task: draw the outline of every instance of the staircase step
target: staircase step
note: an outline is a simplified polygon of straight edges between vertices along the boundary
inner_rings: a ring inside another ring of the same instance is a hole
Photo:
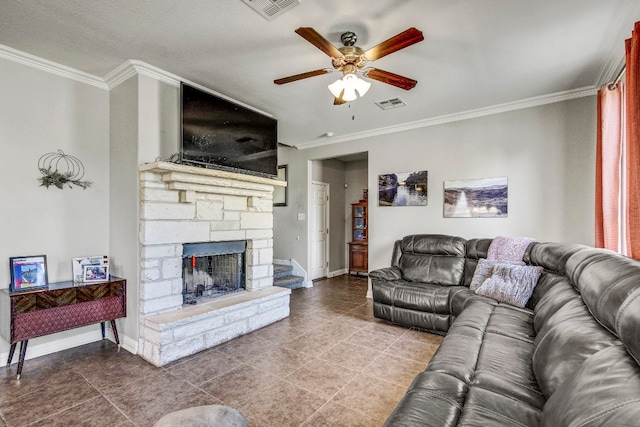
[[[288,275],[289,276],[274,278],[273,286],[277,286],[292,289],[296,289],[304,286],[304,278],[300,276]]]
[[[281,264],[274,263],[274,278],[284,277],[292,275],[293,269],[293,267],[289,265]]]

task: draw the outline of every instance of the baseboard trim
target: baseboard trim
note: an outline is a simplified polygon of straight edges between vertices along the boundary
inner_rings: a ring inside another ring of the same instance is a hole
[[[103,340],[99,329],[96,331],[92,331],[72,336],[38,344],[37,342],[38,338],[30,340],[25,358],[26,361],[72,348]],[[133,354],[137,354],[138,345],[137,341],[127,336],[121,336],[121,347]],[[108,324],[107,323],[106,333],[106,338],[115,344],[115,339]],[[13,357],[12,364],[17,364],[19,360],[19,344]],[[0,360],[4,361],[8,360],[9,351],[0,353]]]
[[[327,277],[330,278],[331,278],[343,275],[348,273],[348,269],[344,268],[342,269],[331,272],[329,272]]]
[[[28,360],[54,353],[68,349],[99,341],[102,339],[99,329],[96,331],[86,332],[78,335],[49,342],[39,344],[31,342],[38,340],[37,338],[30,340],[26,353],[25,360]],[[18,363],[19,357],[19,344],[12,361],[12,363]],[[9,352],[0,353],[0,360],[7,360]]]

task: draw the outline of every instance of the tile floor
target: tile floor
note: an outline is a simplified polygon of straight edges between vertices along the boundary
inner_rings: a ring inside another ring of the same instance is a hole
[[[291,296],[291,314],[289,318],[211,349],[158,368],[106,341],[94,343],[27,361],[19,383],[15,378],[16,364],[0,371],[0,426],[150,426],[165,413],[191,406],[223,404],[239,409],[247,417],[250,426],[380,426],[404,394],[413,377],[425,367],[441,341],[439,336],[387,324],[372,317],[372,301],[366,298],[367,278],[347,275],[315,282],[314,287],[294,290]]]

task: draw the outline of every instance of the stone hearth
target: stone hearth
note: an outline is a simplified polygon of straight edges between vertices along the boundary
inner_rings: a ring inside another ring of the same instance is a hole
[[[272,323],[288,316],[290,290],[273,286],[273,186],[287,185],[281,181],[248,175],[161,162],[139,166],[140,192],[140,219],[139,252],[141,267],[139,282],[139,354],[157,367],[214,346]],[[183,305],[182,258],[182,243],[238,241],[246,239],[245,291],[232,294],[194,305]]]

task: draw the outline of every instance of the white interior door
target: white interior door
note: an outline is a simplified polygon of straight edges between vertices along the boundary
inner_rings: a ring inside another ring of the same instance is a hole
[[[310,240],[311,248],[311,280],[328,276],[329,267],[329,184],[315,181],[311,182],[311,236]]]

